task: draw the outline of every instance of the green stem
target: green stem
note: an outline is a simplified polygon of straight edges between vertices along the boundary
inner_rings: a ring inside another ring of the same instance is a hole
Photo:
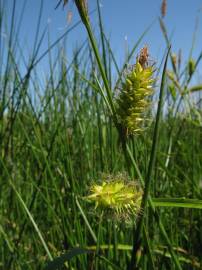
[[[113,101],[111,93],[111,91],[106,74],[100,58],[100,57],[97,45],[93,34],[89,22],[86,22],[85,27],[86,25],[86,28],[94,53],[99,69],[99,70],[101,74],[106,91],[109,103],[110,104],[113,115],[112,114],[114,121],[116,125],[117,121],[116,113]]]

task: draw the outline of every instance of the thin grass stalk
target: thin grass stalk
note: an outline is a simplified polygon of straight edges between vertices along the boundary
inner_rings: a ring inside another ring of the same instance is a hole
[[[101,43],[102,47],[103,61],[105,72],[105,73],[108,78],[107,73],[107,64],[106,53],[105,42],[104,35],[103,26],[101,13],[99,0],[97,0],[97,7],[98,11],[99,25],[100,31]]]
[[[163,21],[160,17],[159,19],[159,23],[164,37],[167,45],[168,50],[169,49],[171,45],[167,32],[167,30]],[[174,60],[172,56],[171,50],[169,50],[169,55],[170,57],[173,70],[177,78],[179,79],[179,76],[177,71],[176,66],[174,62]]]
[[[45,241],[40,230],[39,229],[39,228],[34,219],[31,213],[27,207],[23,199],[22,200],[22,196],[20,195],[12,181],[10,180],[9,182],[12,188],[16,194],[16,195],[18,199],[22,205],[25,211],[29,218],[29,219],[33,226],[43,246],[50,261],[54,260],[53,259],[53,258],[48,247],[48,246]]]
[[[110,105],[113,115],[112,116],[114,120],[115,125],[117,125],[117,118],[114,103],[113,103],[111,91],[106,74],[104,69],[102,63],[99,52],[93,33],[91,29],[90,23],[87,20],[85,26],[88,33],[88,34],[94,54],[96,58],[97,63],[101,74],[106,91],[108,99],[108,101]]]
[[[120,71],[119,70],[118,64],[116,60],[113,52],[110,45],[109,41],[103,32],[104,37],[107,47],[109,54],[110,60],[112,60],[117,73],[119,78],[121,78],[122,75]],[[111,61],[109,61],[109,65],[111,65]],[[117,84],[118,86],[118,81]]]
[[[103,220],[103,213],[104,215],[103,211],[102,211],[99,218],[98,231],[97,241],[96,246],[96,254],[99,254],[101,242],[101,227]],[[99,262],[98,257],[96,257],[95,262],[95,270],[98,270],[99,268]]]
[[[77,196],[75,199],[77,206],[78,207],[81,214],[88,229],[96,245],[98,241],[98,240],[88,220],[79,202]]]
[[[149,266],[151,270],[155,270],[155,266],[153,257],[152,252],[151,244],[149,239],[147,231],[145,225],[143,225],[143,230],[144,240],[146,245],[146,249],[148,254]]]

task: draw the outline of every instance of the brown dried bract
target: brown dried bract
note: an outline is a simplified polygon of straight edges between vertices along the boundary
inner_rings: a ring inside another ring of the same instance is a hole
[[[166,14],[167,8],[167,2],[168,1],[164,0],[162,2],[161,8],[161,12],[162,18],[164,18]]]
[[[138,58],[138,60],[140,64],[143,68],[146,68],[148,66],[149,52],[148,48],[149,47],[145,46],[141,49],[140,54]]]

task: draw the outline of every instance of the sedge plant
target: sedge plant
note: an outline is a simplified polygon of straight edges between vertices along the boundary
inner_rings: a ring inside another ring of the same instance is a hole
[[[74,0],[76,6],[82,21],[87,31],[90,42],[100,73],[105,89],[100,90],[103,97],[103,92],[106,92],[107,101],[106,105],[110,107],[113,120],[119,134],[122,138],[123,130],[123,126],[127,133],[128,132],[135,131],[138,127],[141,121],[140,114],[142,113],[141,109],[140,109],[138,113],[133,108],[130,112],[134,120],[135,118],[136,127],[132,127],[133,123],[127,116],[122,117],[118,119],[118,115],[117,111],[115,107],[115,103],[112,98],[112,91],[105,72],[99,52],[96,40],[93,33],[91,26],[90,19],[88,15],[88,9],[86,0]],[[180,270],[181,268],[180,264],[176,255],[173,249],[162,223],[161,224],[160,218],[156,212],[152,201],[149,197],[149,192],[151,180],[151,174],[154,166],[155,160],[155,154],[157,146],[158,128],[159,119],[161,111],[163,94],[164,86],[164,82],[168,53],[166,59],[162,76],[162,80],[160,92],[160,97],[159,101],[158,114],[156,120],[156,127],[154,133],[153,141],[153,145],[151,153],[150,164],[148,170],[148,176],[143,185],[144,194],[142,202],[143,210],[143,214],[139,221],[137,226],[137,230],[134,230],[134,234],[133,251],[136,251],[140,245],[140,241],[142,233],[142,227],[144,214],[147,203],[149,203],[162,235],[167,245],[176,267],[176,269]],[[131,89],[135,89],[134,86],[138,89],[143,88],[143,93],[147,95],[153,81],[152,76],[152,69],[150,68],[144,72],[144,61],[141,66],[141,61],[137,61],[135,68],[128,79],[125,84],[128,97]],[[127,144],[127,140],[120,138],[124,146],[123,148],[126,159],[131,158],[131,154],[129,146]],[[128,268],[131,270],[136,268],[136,254],[133,252],[131,258],[131,262]],[[142,94],[141,94],[139,107],[142,108],[143,106],[143,111],[147,104],[144,100],[142,103]],[[131,96],[129,99],[135,101],[135,106],[139,98]],[[133,158],[133,163],[135,163],[135,169],[141,174],[136,163]],[[141,72],[144,74],[142,83],[138,82],[138,78],[141,82]],[[124,116],[123,112],[119,111],[119,115]],[[121,105],[121,98],[118,102],[119,106]],[[65,6],[69,1],[64,1]],[[128,100],[126,100],[124,105],[128,103]],[[121,125],[118,123],[121,122]],[[132,108],[130,107],[128,110]]]
[[[159,68],[159,64],[151,65],[148,46],[137,52],[148,29],[141,35],[129,52],[121,68],[116,62],[116,58],[104,31],[100,6],[97,7],[100,36],[96,40],[91,27],[91,13],[87,5],[88,1],[75,1],[82,17],[76,24],[69,25],[63,34],[53,42],[47,27],[42,25],[43,5],[44,1],[40,0],[33,50],[27,50],[19,31],[24,22],[23,16],[27,11],[27,7],[18,5],[19,1],[13,0],[12,15],[6,18],[8,1],[0,1],[0,29],[2,34],[0,44],[0,81],[1,85],[0,98],[0,179],[1,183],[0,232],[0,268],[14,270],[49,269],[144,269],[201,269],[201,227],[202,221],[201,156],[201,83],[196,83],[195,76],[202,58],[201,52],[196,59],[193,52],[194,44],[184,65],[184,55],[173,51],[174,46],[169,50],[171,41],[163,21],[166,14],[166,0],[162,5],[160,24],[166,42],[170,66],[166,55]],[[86,24],[92,39],[88,38],[67,57],[65,49],[66,37],[79,24]],[[47,62],[44,77],[39,67],[43,58]],[[159,98],[158,111],[155,118],[154,101]],[[49,44],[46,49],[42,45],[47,35]],[[168,67],[165,73],[167,61]],[[116,71],[118,78],[114,76]]]

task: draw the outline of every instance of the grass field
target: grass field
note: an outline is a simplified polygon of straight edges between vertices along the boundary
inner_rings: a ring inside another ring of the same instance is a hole
[[[201,84],[194,84],[193,80],[202,59],[202,52],[197,59],[188,58],[184,66],[180,65],[180,56],[174,56],[163,18],[158,19],[165,39],[165,53],[163,59],[159,59],[152,70],[152,81],[153,94],[146,98],[149,105],[142,111],[140,103],[134,105],[134,111],[143,119],[136,132],[130,128],[122,117],[128,109],[127,92],[118,105],[118,99],[126,86],[125,80],[130,72],[129,63],[135,64],[135,58],[141,54],[137,49],[145,33],[140,38],[129,53],[124,65],[118,65],[103,28],[102,19],[98,4],[99,31],[93,33],[84,1],[75,0],[81,19],[80,23],[86,27],[86,41],[73,51],[73,61],[69,62],[60,42],[65,39],[65,35],[51,44],[41,56],[38,52],[44,35],[36,31],[35,45],[28,60],[23,54],[18,39],[19,29],[14,16],[7,30],[8,40],[0,43],[0,203],[0,269],[6,270],[39,269],[129,269],[202,269],[202,107]],[[110,205],[95,208],[95,204],[90,202],[86,198],[90,193],[90,185],[100,185],[110,177],[116,180],[119,177],[127,178],[127,183],[136,183],[142,192],[141,211],[124,219],[124,212],[121,218],[117,217]],[[49,65],[49,70],[44,81],[36,66],[46,58]],[[4,6],[1,1],[0,10],[0,24],[1,34],[5,29]],[[57,52],[56,57],[51,53],[54,48]],[[66,32],[75,31],[73,26]],[[150,65],[145,59],[146,68]],[[17,8],[13,6],[13,15]],[[119,110],[117,106],[125,106]],[[22,73],[21,65],[25,66]]]

